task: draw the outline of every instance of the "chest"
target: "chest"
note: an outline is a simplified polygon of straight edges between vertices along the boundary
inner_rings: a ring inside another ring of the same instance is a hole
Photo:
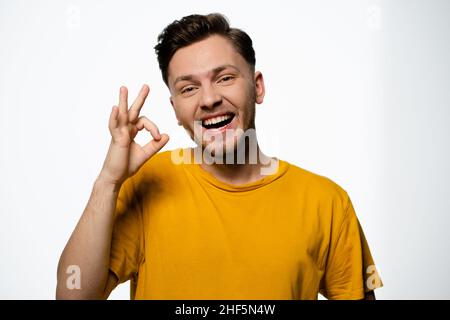
[[[316,208],[299,203],[286,198],[281,195],[276,198],[252,197],[234,197],[207,195],[200,196],[180,196],[150,205],[148,217],[145,222],[146,246],[147,256],[154,261],[161,261],[165,268],[176,270],[191,270],[201,272],[212,269],[221,271],[238,270],[243,273],[263,272],[261,276],[272,274],[289,274],[295,277],[302,270],[309,270],[320,267],[326,249],[324,245],[326,243],[325,234],[319,229],[322,225]]]

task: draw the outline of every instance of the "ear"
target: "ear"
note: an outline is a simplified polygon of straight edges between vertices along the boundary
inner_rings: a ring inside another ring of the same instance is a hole
[[[265,90],[264,79],[262,74],[260,71],[256,71],[258,72],[255,72],[254,80],[255,84],[256,102],[258,104],[264,103],[263,102],[265,94]]]
[[[182,125],[178,117],[174,104],[172,97],[171,98],[171,95],[169,99],[173,109],[175,113],[176,119],[177,117],[178,125],[180,126]]]

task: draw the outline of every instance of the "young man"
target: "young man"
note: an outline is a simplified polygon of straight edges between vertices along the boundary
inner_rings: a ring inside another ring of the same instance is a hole
[[[63,252],[58,267],[57,298],[106,298],[118,284],[131,279],[131,299],[317,299],[318,292],[330,299],[374,299],[373,289],[382,286],[361,227],[347,193],[332,181],[281,160],[264,155],[257,143],[255,129],[255,104],[263,102],[265,91],[263,75],[255,70],[255,55],[250,37],[244,32],[230,27],[222,14],[192,15],[170,24],[159,36],[156,51],[163,78],[170,91],[170,101],[178,121],[198,145],[193,149],[182,149],[157,153],[170,139],[166,134],[160,134],[155,124],[139,114],[150,89],[145,84],[134,102],[128,109],[126,88],[121,86],[119,104],[112,109],[109,124],[112,140],[104,165],[95,183],[87,206]],[[137,132],[145,128],[154,139],[142,147],[133,141]],[[68,286],[68,270],[79,270],[79,286]]]

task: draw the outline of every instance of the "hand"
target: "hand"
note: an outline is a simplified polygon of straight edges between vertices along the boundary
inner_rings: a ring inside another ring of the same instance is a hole
[[[128,93],[127,88],[122,86],[120,90],[119,106],[114,106],[111,112],[109,122],[109,129],[112,137],[111,142],[99,179],[103,180],[116,186],[120,186],[126,178],[133,175],[143,164],[155,154],[168,142],[169,138],[168,134],[160,134],[158,128],[154,123],[144,116],[139,117],[140,111],[150,90],[148,86],[144,85],[140,91],[138,96],[130,108],[128,110]],[[149,132],[154,139],[143,146],[137,144],[134,140],[138,132],[145,128]]]

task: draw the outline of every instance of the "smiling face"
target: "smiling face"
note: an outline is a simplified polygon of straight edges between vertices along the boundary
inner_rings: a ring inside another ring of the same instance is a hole
[[[240,130],[254,129],[255,111],[255,103],[262,104],[265,92],[263,78],[260,72],[253,73],[252,68],[236,50],[230,41],[220,35],[214,35],[176,51],[169,64],[168,73],[168,84],[171,95],[170,100],[175,112],[179,124],[183,126],[194,141],[200,143],[194,133],[196,123],[200,125],[202,137],[209,136],[222,135],[222,141],[215,139],[211,144],[208,138],[203,138],[201,144],[203,148],[210,148],[213,154],[213,150],[221,150],[226,153],[236,150],[239,140],[239,135],[230,136],[225,134],[225,130]]]

